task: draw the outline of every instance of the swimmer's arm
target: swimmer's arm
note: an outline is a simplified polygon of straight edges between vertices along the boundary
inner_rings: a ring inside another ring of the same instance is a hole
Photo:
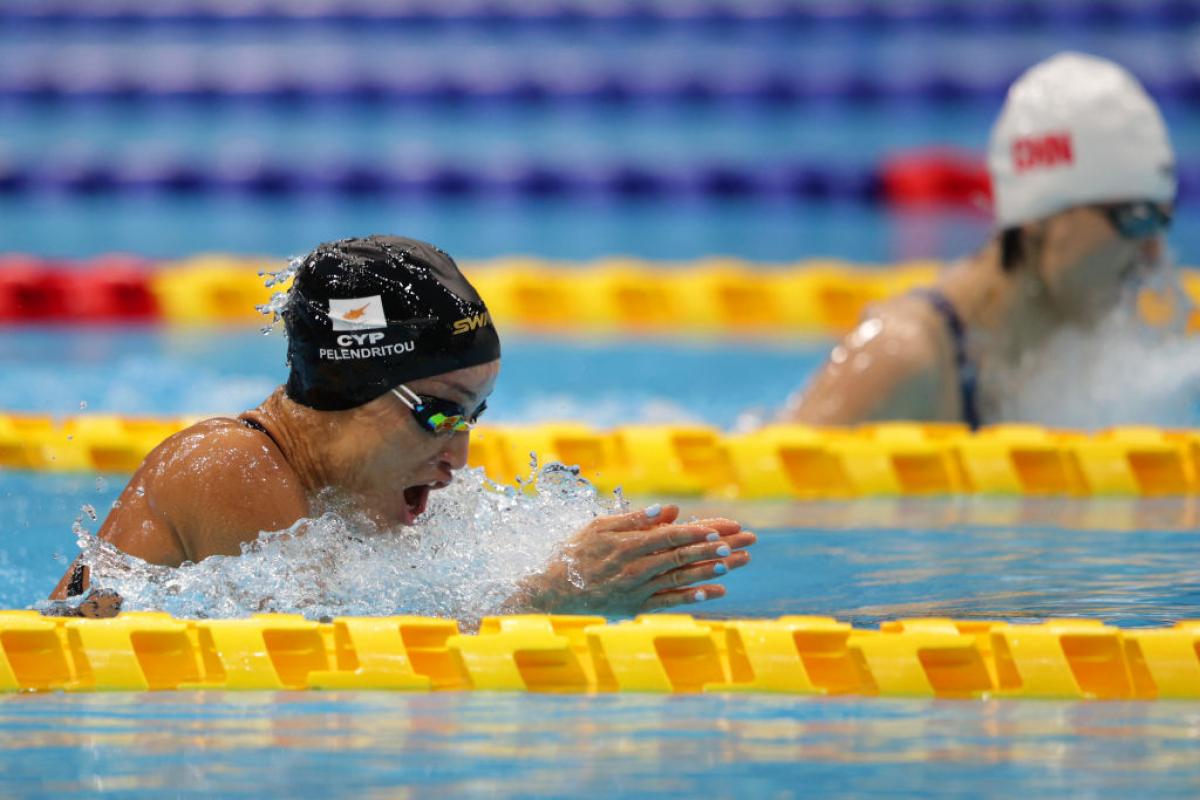
[[[850,425],[873,420],[898,419],[921,420],[937,418],[939,402],[936,368],[938,353],[919,327],[906,321],[875,317],[870,318],[842,340],[803,393],[793,398],[781,416],[783,421],[814,425]],[[864,337],[863,330],[872,324],[880,326],[874,336]]]

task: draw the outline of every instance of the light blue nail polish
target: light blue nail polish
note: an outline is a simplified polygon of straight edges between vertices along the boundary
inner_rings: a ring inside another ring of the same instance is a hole
[[[709,533],[706,537],[706,541],[711,542],[715,542],[720,540],[720,534],[715,531]]]
[[[728,567],[723,563],[718,563],[713,567],[714,574],[719,575],[725,575],[728,571]]]
[[[645,509],[644,513],[647,518],[652,519],[657,518],[662,513],[662,506],[659,504],[653,504]]]
[[[702,602],[707,599],[707,595],[704,591],[700,590],[695,592],[693,596],[693,602]]]
[[[727,545],[723,545],[716,550],[717,556],[721,557],[725,557],[731,555],[731,548]]]

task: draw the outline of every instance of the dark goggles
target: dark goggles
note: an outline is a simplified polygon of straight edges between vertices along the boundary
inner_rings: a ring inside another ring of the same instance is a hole
[[[433,434],[445,434],[470,430],[477,424],[477,420],[487,407],[486,400],[470,416],[461,405],[441,398],[419,395],[403,384],[391,390],[410,410],[414,418],[422,428]]]
[[[1147,200],[1102,206],[1102,209],[1115,229],[1122,238],[1133,240],[1149,239],[1166,232],[1172,221],[1172,213],[1156,203]]]

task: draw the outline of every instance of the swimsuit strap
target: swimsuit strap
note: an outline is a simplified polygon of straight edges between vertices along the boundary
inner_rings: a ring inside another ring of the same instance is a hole
[[[254,420],[246,418],[238,417],[237,421],[252,429],[270,436],[266,428],[260,423]]]
[[[937,288],[924,288],[916,292],[926,299],[943,320],[951,337],[955,363],[958,373],[964,422],[974,431],[982,425],[977,404],[977,369],[968,356],[966,346],[966,331],[962,320],[957,311],[947,297]]]
[[[256,420],[237,416],[236,421],[251,429],[259,432],[263,434],[275,444],[276,448],[281,449],[271,433],[266,427]]]

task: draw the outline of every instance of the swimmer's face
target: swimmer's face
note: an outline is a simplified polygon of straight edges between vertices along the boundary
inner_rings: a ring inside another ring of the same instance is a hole
[[[1071,209],[1053,216],[1042,222],[1033,235],[1039,240],[1037,269],[1053,306],[1068,321],[1085,324],[1094,323],[1117,305],[1123,293],[1161,261],[1163,250],[1163,236],[1157,235],[1141,238],[1123,237],[1102,207],[1088,206]]]
[[[466,466],[470,431],[434,434],[422,427],[399,398],[390,392],[354,411],[351,447],[354,451],[353,465],[342,485],[359,501],[362,510],[384,527],[411,523],[424,511],[430,492],[445,487],[451,479],[453,472]],[[407,383],[408,387],[420,395],[439,398],[461,405],[470,415],[491,395],[501,364],[497,361]]]

